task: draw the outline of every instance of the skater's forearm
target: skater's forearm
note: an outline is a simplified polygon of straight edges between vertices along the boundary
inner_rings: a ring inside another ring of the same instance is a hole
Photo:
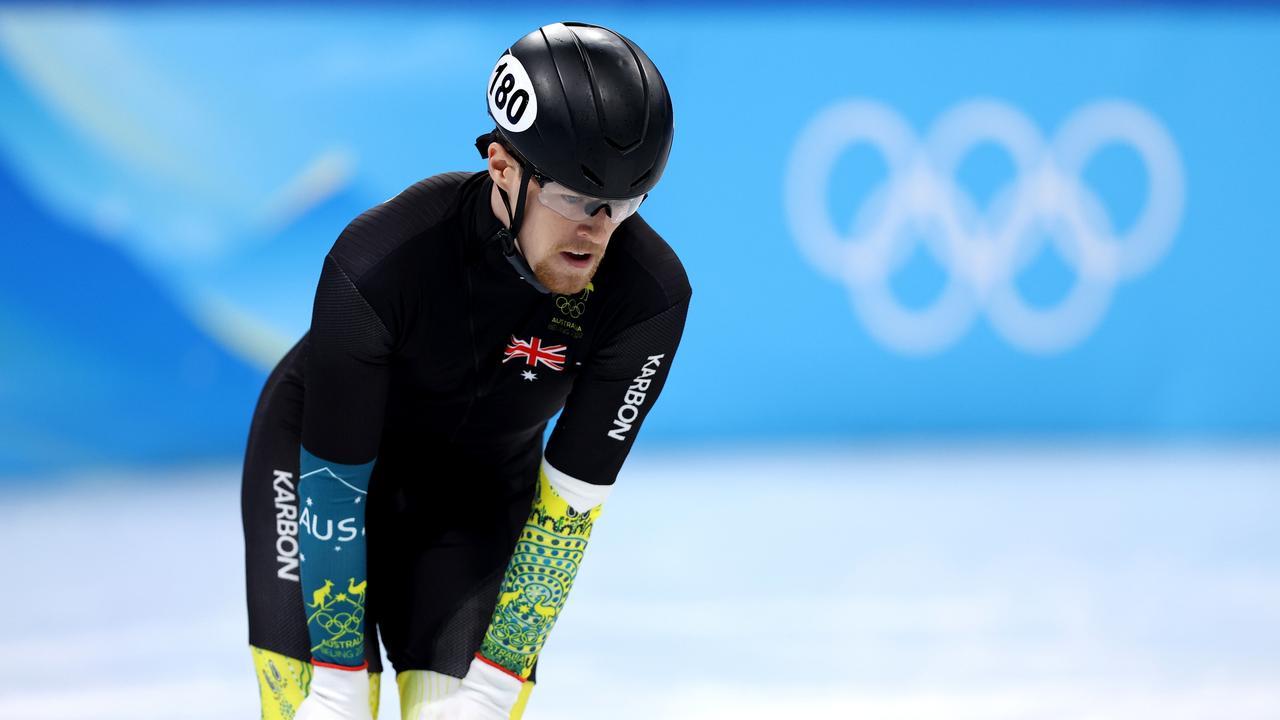
[[[563,608],[581,563],[591,531],[609,487],[592,485],[564,475],[544,461],[534,502],[503,579],[500,594],[480,651],[483,658],[522,679],[529,677],[538,655]]]
[[[365,662],[365,601],[366,585],[365,503],[373,461],[360,465],[347,465],[329,462],[315,456],[304,448],[301,452],[301,472],[299,486],[299,542],[301,553],[301,586],[313,661],[343,667],[362,667]]]

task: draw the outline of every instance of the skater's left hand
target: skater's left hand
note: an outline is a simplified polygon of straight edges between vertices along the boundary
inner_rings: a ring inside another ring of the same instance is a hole
[[[477,657],[473,659],[467,674],[463,679],[460,687],[440,703],[437,717],[441,720],[511,720],[519,718],[523,710],[523,701],[533,685]]]

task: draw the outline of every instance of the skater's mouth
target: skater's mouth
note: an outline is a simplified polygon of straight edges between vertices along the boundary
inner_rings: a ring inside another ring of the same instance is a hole
[[[592,257],[592,253],[588,252],[577,253],[579,252],[562,251],[560,254],[569,264],[575,267],[589,267]]]

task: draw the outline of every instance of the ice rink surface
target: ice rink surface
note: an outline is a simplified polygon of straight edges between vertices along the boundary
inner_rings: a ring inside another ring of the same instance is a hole
[[[857,718],[864,720],[1185,720],[1275,720],[1280,708],[1280,447],[1196,449],[1098,447],[821,449],[646,453],[629,463],[595,530],[578,583],[545,651],[526,719]],[[237,466],[67,478],[39,486],[6,481],[0,507],[6,629],[0,636],[0,719],[107,718],[257,718],[256,688],[246,643]],[[394,681],[384,677],[382,718],[398,718]]]

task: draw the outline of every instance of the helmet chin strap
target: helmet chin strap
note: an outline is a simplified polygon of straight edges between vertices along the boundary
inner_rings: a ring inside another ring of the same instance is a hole
[[[527,195],[527,188],[533,174],[521,166],[521,180],[514,213],[506,191],[499,186],[498,191],[509,216],[509,227],[498,232],[503,246],[503,255],[520,277],[541,293],[550,295],[550,290],[540,283],[518,245],[518,234],[523,218]]]

